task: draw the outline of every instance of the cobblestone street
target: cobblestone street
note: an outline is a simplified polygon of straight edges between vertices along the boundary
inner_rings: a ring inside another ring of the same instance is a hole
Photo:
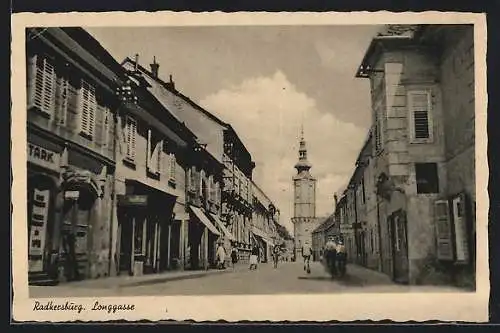
[[[117,296],[147,296],[178,295],[222,295],[261,294],[308,293],[405,292],[411,291],[424,292],[458,292],[462,290],[446,287],[409,287],[392,283],[387,276],[358,266],[348,265],[348,273],[346,277],[340,280],[332,280],[325,272],[322,266],[318,263],[311,263],[312,272],[308,275],[304,272],[301,263],[281,263],[277,269],[272,268],[272,264],[261,264],[257,270],[249,271],[246,265],[240,265],[233,272],[232,267],[224,272],[212,271],[194,274],[195,273],[187,273],[160,283],[160,278],[149,277],[145,280],[138,278],[137,283],[132,282],[127,285],[115,281],[135,279],[129,277],[88,281],[84,281],[80,283],[64,284],[53,287],[30,286],[30,297],[34,298],[51,297],[94,297]],[[110,282],[117,283],[111,287]]]

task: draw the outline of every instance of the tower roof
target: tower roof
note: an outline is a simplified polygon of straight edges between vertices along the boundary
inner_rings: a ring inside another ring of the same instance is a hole
[[[300,173],[303,171],[308,171],[312,167],[311,163],[307,160],[307,153],[306,142],[304,136],[304,134],[303,125],[301,129],[301,134],[299,146],[299,159],[297,163],[295,165],[295,169],[296,167],[298,173]]]

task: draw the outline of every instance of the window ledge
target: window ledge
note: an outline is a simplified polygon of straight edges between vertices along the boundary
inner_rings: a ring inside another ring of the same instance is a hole
[[[130,158],[126,157],[122,160],[124,165],[134,170],[136,170],[136,166],[135,161]]]
[[[79,135],[82,137],[88,140],[92,141],[93,138],[92,135],[90,135],[81,131],[80,130]]]
[[[168,180],[168,185],[174,188],[176,188],[176,180],[171,178]]]
[[[51,117],[51,114],[48,112],[42,110],[38,107],[36,106],[32,106],[28,108],[28,111],[36,113],[43,117],[49,119],[50,121]]]
[[[411,144],[430,144],[434,142],[434,140],[432,139],[412,139],[408,142]]]
[[[148,168],[146,173],[148,178],[150,178],[156,180],[160,180],[160,173],[156,171],[152,171]]]

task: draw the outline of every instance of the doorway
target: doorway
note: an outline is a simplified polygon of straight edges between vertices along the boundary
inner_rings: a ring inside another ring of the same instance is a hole
[[[200,269],[200,257],[202,257],[202,253],[200,253],[202,240],[203,232],[204,227],[199,222],[192,219],[188,224],[188,243],[190,258],[190,262],[189,269]]]
[[[119,220],[124,221],[119,224],[120,241],[119,246],[119,274],[126,272],[130,275],[132,275],[132,260],[133,248],[132,244],[133,236],[133,224],[130,217],[125,217]]]
[[[389,218],[389,224],[391,236],[391,244],[393,267],[393,280],[396,282],[406,284],[409,282],[409,268],[408,253],[407,230],[407,223],[405,211],[399,210],[391,215]]]

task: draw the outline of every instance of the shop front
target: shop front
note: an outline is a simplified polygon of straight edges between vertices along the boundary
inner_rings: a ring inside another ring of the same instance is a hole
[[[105,245],[98,247],[95,233],[102,230],[102,223],[107,224],[110,211],[109,207],[110,201],[109,194],[105,190],[108,178],[107,170],[111,164],[91,157],[81,148],[71,144],[67,144],[49,135],[28,134],[27,194],[28,208],[28,271],[30,284],[56,284],[60,281],[71,281],[108,275],[107,256],[110,248]]]
[[[259,229],[254,227],[252,229],[252,239],[254,240],[254,244],[258,246],[259,247],[260,257],[260,261],[263,262],[268,262],[272,260],[271,256],[273,248],[273,241],[268,238],[266,234]]]
[[[222,232],[222,234],[219,240],[223,245],[227,254],[230,254],[232,249],[232,244],[236,243],[236,239],[235,237],[228,229],[216,214],[210,213],[209,215],[215,223],[215,224]],[[229,266],[230,264],[231,259],[229,255],[227,255],[225,259],[226,263],[226,266]]]
[[[216,255],[217,241],[221,235],[221,234],[202,209],[191,205],[189,207],[190,218],[188,226],[188,252],[189,258],[187,267],[192,270],[203,269],[208,269],[216,266]]]
[[[174,218],[173,209],[176,200],[175,196],[155,189],[134,181],[127,181],[127,194],[118,196],[118,226],[117,249],[118,275],[127,274],[137,276],[164,271],[171,267],[172,248],[179,247],[180,237],[180,227]]]
[[[58,214],[58,196],[60,196],[60,167],[61,155],[56,146],[51,149],[30,143],[28,143],[27,186],[27,211],[28,251],[28,271],[30,283],[45,284],[57,284],[57,273],[56,264],[58,253],[58,242],[56,229]]]

